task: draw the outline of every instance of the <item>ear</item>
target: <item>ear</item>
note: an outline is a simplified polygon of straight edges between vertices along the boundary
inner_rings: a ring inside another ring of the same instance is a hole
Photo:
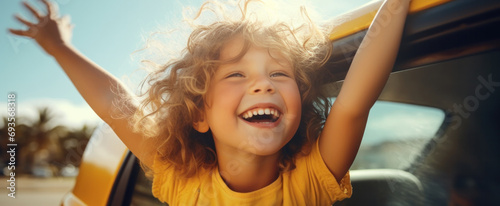
[[[207,121],[206,121],[205,118],[202,119],[193,123],[193,128],[199,132],[201,133],[205,133],[209,130],[209,126]]]

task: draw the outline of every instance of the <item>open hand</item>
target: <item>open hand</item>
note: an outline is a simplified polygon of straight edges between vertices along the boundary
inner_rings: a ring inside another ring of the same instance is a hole
[[[53,55],[58,47],[66,45],[67,46],[71,45],[72,27],[74,27],[70,24],[70,20],[69,16],[59,17],[57,6],[53,3],[46,0],[41,0],[46,7],[47,11],[47,15],[42,15],[39,11],[32,7],[29,3],[23,2],[23,5],[36,17],[37,21],[34,23],[26,20],[20,16],[16,14],[15,18],[20,22],[29,28],[26,30],[9,29],[10,32],[16,35],[32,38],[49,54]]]

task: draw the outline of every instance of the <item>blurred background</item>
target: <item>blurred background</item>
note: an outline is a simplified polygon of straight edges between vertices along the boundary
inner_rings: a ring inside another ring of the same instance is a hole
[[[0,4],[0,125],[0,205],[23,205],[35,202],[39,205],[51,205],[58,204],[64,194],[71,190],[75,178],[78,174],[78,167],[90,136],[100,121],[96,114],[90,109],[52,57],[46,54],[30,39],[14,36],[8,33],[7,28],[24,29],[23,25],[15,20],[13,15],[18,14],[34,23],[34,18],[22,5],[20,0],[0,1]],[[110,72],[121,79],[133,88],[146,75],[138,70],[140,59],[134,59],[132,53],[142,48],[145,37],[160,26],[181,23],[183,7],[199,8],[203,0],[155,0],[137,1],[125,1],[111,0],[107,1],[89,0],[85,1],[69,0],[52,0],[58,4],[61,15],[70,15],[74,26],[72,43],[84,54]],[[7,112],[7,96],[10,92],[16,94],[15,102],[16,106],[15,136],[16,150],[16,200],[7,196],[8,165],[10,156],[6,153],[8,141]],[[315,9],[323,19],[328,19],[368,2],[369,0],[334,1],[326,0],[298,1]],[[33,0],[30,3],[44,13],[46,9],[41,2]]]

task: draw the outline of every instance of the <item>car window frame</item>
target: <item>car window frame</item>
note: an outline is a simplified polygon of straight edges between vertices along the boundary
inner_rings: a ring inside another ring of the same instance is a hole
[[[134,187],[133,187],[136,183],[137,177],[141,168],[139,164],[137,159],[133,153],[127,150],[127,154],[123,161],[123,163],[118,173],[108,199],[107,206],[116,206],[131,205],[132,195],[134,191]]]

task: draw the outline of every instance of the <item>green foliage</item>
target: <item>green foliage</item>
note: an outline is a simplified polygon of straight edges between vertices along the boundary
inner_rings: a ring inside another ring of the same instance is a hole
[[[17,143],[16,164],[16,173],[21,174],[32,174],[40,176],[57,176],[62,175],[63,168],[74,168],[80,165],[82,156],[86,146],[96,125],[84,125],[79,129],[71,129],[64,125],[56,124],[57,116],[53,113],[51,108],[46,107],[38,108],[38,114],[37,118],[33,119],[22,117],[16,117],[16,127],[15,125],[16,136],[15,143]],[[0,126],[0,152],[4,154],[8,143],[7,130],[7,117],[2,117],[3,120]],[[9,161],[7,155],[0,155],[0,168],[4,168]]]

